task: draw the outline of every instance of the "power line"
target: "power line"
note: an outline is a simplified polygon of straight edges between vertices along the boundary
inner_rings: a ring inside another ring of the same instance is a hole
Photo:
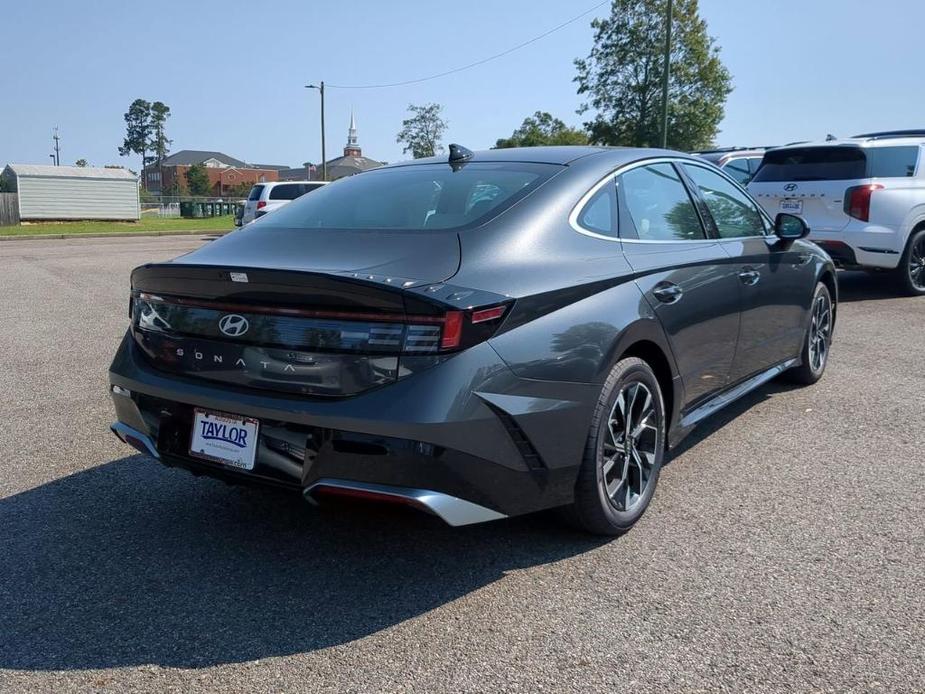
[[[611,0],[603,0],[589,9],[545,32],[504,51],[472,63],[440,73],[415,79],[389,83],[358,85],[342,85],[328,84],[327,87],[341,89],[374,89],[396,87],[425,82],[461,72],[484,64],[512,53],[540,40],[561,29],[575,22],[606,4],[610,4]]]

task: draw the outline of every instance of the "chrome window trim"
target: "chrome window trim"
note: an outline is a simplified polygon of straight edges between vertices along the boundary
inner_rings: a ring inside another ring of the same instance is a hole
[[[578,219],[586,206],[598,191],[609,182],[615,184],[615,172],[610,172],[600,180],[582,196],[573,208],[569,216],[569,224],[575,231],[583,235],[603,240],[614,242],[621,242],[622,240],[619,235],[619,227],[615,231],[616,235],[610,236],[588,229],[579,224]]]

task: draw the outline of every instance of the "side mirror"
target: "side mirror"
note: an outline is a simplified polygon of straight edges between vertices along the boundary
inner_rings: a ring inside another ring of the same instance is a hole
[[[793,241],[807,237],[810,233],[810,229],[802,218],[788,213],[780,213],[775,217],[774,231],[776,236],[783,241]]]

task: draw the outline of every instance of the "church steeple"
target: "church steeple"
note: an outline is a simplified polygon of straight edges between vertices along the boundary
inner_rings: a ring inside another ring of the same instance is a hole
[[[348,138],[347,143],[344,149],[344,157],[358,157],[362,156],[360,147],[358,143],[357,130],[353,111],[351,111],[351,117],[348,132]]]

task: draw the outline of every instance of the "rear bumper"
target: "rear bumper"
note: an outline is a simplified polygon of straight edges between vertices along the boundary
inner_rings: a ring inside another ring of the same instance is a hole
[[[847,268],[866,267],[892,269],[898,266],[904,247],[904,240],[897,230],[885,227],[871,225],[854,227],[853,223],[844,229],[839,231],[825,230],[812,230],[809,238],[829,253],[838,266]]]
[[[163,373],[148,363],[130,338],[123,340],[110,371],[117,422],[112,426],[119,437],[164,464],[235,482],[276,485],[300,491],[314,501],[333,488],[352,490],[356,494],[399,501],[431,511],[453,524],[465,517],[470,522],[520,514],[570,503],[594,404],[601,386],[533,381],[516,377],[485,342],[436,366],[387,386],[349,398],[323,400],[233,388]],[[253,471],[241,471],[189,456],[190,434],[195,406],[257,418],[261,425],[256,463]]]

